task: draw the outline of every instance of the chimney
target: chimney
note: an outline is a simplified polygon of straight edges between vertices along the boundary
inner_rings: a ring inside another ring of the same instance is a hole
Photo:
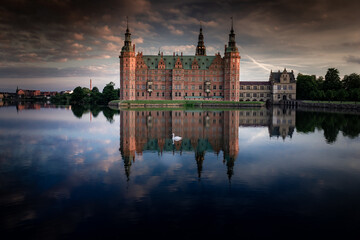
[[[175,52],[173,52],[173,56],[175,56]]]
[[[133,44],[133,52],[135,52],[135,44]]]
[[[225,48],[224,53],[226,53],[226,51],[227,45],[225,43]]]
[[[90,78],[90,90],[92,90],[92,80]]]
[[[181,51],[181,56],[183,56],[183,53]]]

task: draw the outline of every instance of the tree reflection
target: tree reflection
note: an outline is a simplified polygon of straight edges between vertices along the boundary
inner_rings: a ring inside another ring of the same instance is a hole
[[[113,123],[114,121],[114,115],[119,115],[120,111],[119,110],[111,109],[107,107],[103,106],[91,105],[73,105],[72,104],[71,109],[75,117],[76,116],[78,118],[82,118],[82,116],[86,113],[91,112],[92,116],[96,118],[99,114],[101,112],[103,112],[103,114],[107,120],[108,122]]]
[[[358,137],[360,133],[360,124],[358,120],[359,116],[355,114],[330,113],[320,112],[314,112],[298,111],[296,115],[296,128],[298,132],[306,133],[310,133],[316,130],[323,130],[325,139],[327,143],[332,143],[336,142],[338,134],[341,130],[344,136],[352,138]]]

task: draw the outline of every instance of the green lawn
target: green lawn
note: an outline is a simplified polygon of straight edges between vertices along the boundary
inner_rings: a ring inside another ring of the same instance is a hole
[[[264,104],[264,102],[256,101],[251,102],[247,101],[238,102],[228,101],[211,101],[191,100],[123,100],[125,101],[118,100],[114,100],[110,102],[113,103],[125,103],[144,104],[181,104],[188,105],[205,103],[209,104],[240,104],[238,105],[245,104],[253,104],[257,105],[260,104]]]
[[[339,101],[315,101],[309,100],[305,100],[302,102],[309,103],[323,103],[338,104],[359,104],[359,102],[349,101],[341,101],[343,102]]]

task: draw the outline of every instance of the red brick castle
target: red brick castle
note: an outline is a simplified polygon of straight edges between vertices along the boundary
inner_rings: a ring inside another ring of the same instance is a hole
[[[190,56],[181,54],[165,55],[159,51],[159,55],[145,55],[141,52],[135,53],[135,45],[131,41],[131,34],[127,25],[124,44],[122,48],[120,56],[120,100],[208,100],[231,101],[239,101],[240,95],[240,84],[239,80],[240,64],[240,57],[238,49],[236,45],[233,24],[231,25],[228,45],[225,45],[225,56],[221,57],[220,53],[215,54],[215,56],[207,56],[205,44],[201,26],[195,54]]]

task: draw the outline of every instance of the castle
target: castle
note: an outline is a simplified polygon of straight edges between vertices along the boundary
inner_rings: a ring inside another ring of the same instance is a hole
[[[270,77],[268,81],[255,81],[251,82],[239,80],[240,74],[240,56],[239,51],[236,45],[234,28],[232,23],[227,46],[226,44],[223,58],[219,52],[212,56],[207,56],[201,25],[197,46],[195,51],[195,55],[190,56],[181,54],[165,55],[159,51],[158,55],[145,55],[141,52],[135,53],[135,45],[131,41],[131,35],[128,25],[126,31],[124,45],[121,50],[120,57],[120,100],[206,100],[229,101],[266,101],[274,103],[278,103],[282,100],[292,100],[296,99],[296,83],[293,71],[287,72],[285,68],[283,72],[271,72]]]

